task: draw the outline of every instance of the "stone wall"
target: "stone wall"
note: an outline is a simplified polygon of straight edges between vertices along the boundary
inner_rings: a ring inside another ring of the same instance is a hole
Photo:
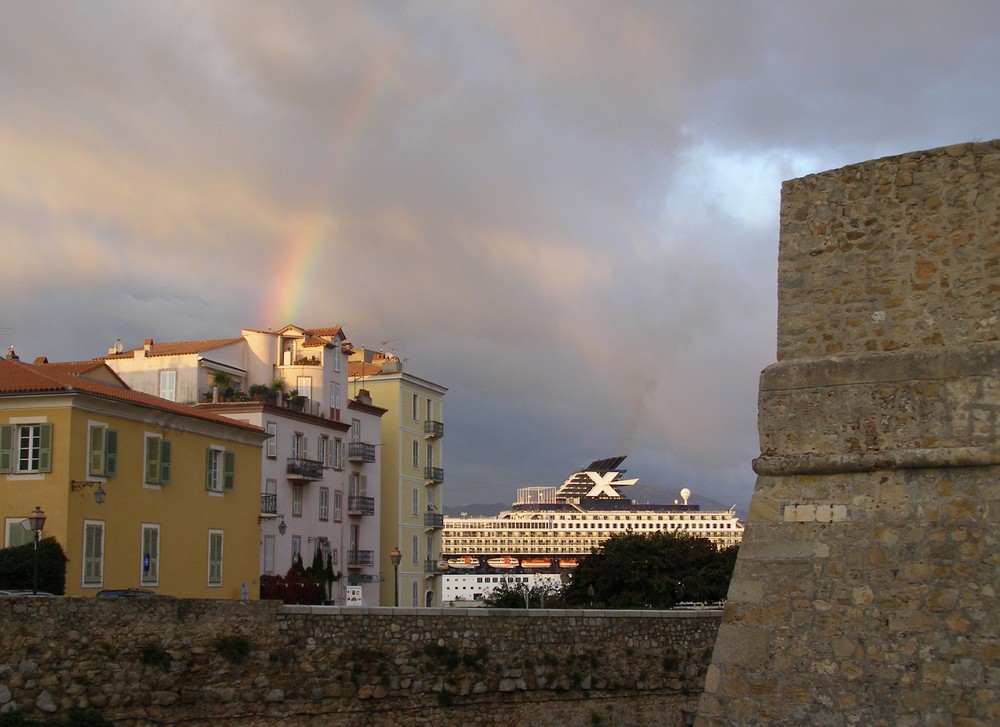
[[[694,712],[718,628],[719,612],[635,612],[461,609],[409,609],[282,606],[274,602],[56,598],[0,598],[0,714],[17,710],[32,719],[65,722],[71,709],[95,709],[116,724],[319,725],[580,725],[683,725],[682,711]]]
[[[852,725],[958,725],[972,727],[1000,724],[1000,489],[1000,141],[960,145],[872,161],[787,182],[782,189],[777,363],[762,372],[759,399],[760,458],[753,463],[758,476],[743,540],[696,724],[706,727],[767,724]]]

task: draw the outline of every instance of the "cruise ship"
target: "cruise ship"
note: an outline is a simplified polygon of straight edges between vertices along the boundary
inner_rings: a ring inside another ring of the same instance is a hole
[[[559,487],[528,487],[518,489],[516,503],[496,517],[444,517],[442,568],[446,568],[443,580],[443,596],[445,601],[478,600],[502,581],[529,584],[558,581],[560,575],[566,576],[602,542],[617,533],[673,532],[708,538],[720,548],[741,544],[744,526],[735,513],[735,509],[703,511],[699,505],[689,504],[690,490],[684,487],[679,493],[681,499],[670,504],[638,504],[624,494],[625,489],[637,483],[639,479],[625,479],[621,465],[626,457],[618,456],[595,461],[573,474]]]

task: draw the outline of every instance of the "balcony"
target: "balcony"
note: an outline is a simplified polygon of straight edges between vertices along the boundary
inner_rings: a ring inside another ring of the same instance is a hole
[[[370,550],[347,550],[346,555],[347,567],[353,569],[358,569],[366,566],[370,566],[374,565],[374,551]]]
[[[277,516],[277,494],[261,494],[261,506],[260,513],[263,515],[270,515]]]
[[[348,461],[355,462],[371,463],[375,462],[375,445],[364,442],[350,442],[348,446]]]
[[[444,478],[443,468],[429,466],[424,468],[424,478],[427,482],[427,484],[439,484],[443,482]]]
[[[424,421],[424,432],[426,438],[439,438],[443,437],[444,429],[443,423],[431,420]]]
[[[375,498],[363,496],[349,496],[348,501],[348,515],[373,515],[375,512]]]
[[[291,479],[306,481],[319,480],[323,478],[323,464],[321,461],[302,458],[289,458],[287,462],[286,472],[290,480]]]
[[[425,527],[432,529],[442,529],[444,525],[444,515],[440,513],[435,513],[430,512],[425,513],[424,522]]]
[[[448,570],[447,562],[443,559],[432,559],[430,558],[425,560],[424,565],[424,571],[425,575],[439,575],[443,572]]]

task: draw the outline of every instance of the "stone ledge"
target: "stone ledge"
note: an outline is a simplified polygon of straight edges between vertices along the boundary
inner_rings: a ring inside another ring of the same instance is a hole
[[[835,474],[897,469],[938,469],[960,467],[987,467],[1000,465],[1000,445],[978,447],[920,448],[851,453],[810,453],[794,455],[763,455],[753,460],[752,466],[755,473],[762,476],[784,476],[808,474]]]

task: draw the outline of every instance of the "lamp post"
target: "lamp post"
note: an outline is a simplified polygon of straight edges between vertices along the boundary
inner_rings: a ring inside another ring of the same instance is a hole
[[[395,601],[394,606],[399,607],[399,588],[398,571],[402,556],[402,553],[397,545],[390,553],[390,557],[394,570],[394,581]]]
[[[40,535],[47,517],[40,507],[36,506],[35,510],[28,516],[29,523],[34,534],[33,573],[33,594],[37,596],[38,590],[38,546]]]

